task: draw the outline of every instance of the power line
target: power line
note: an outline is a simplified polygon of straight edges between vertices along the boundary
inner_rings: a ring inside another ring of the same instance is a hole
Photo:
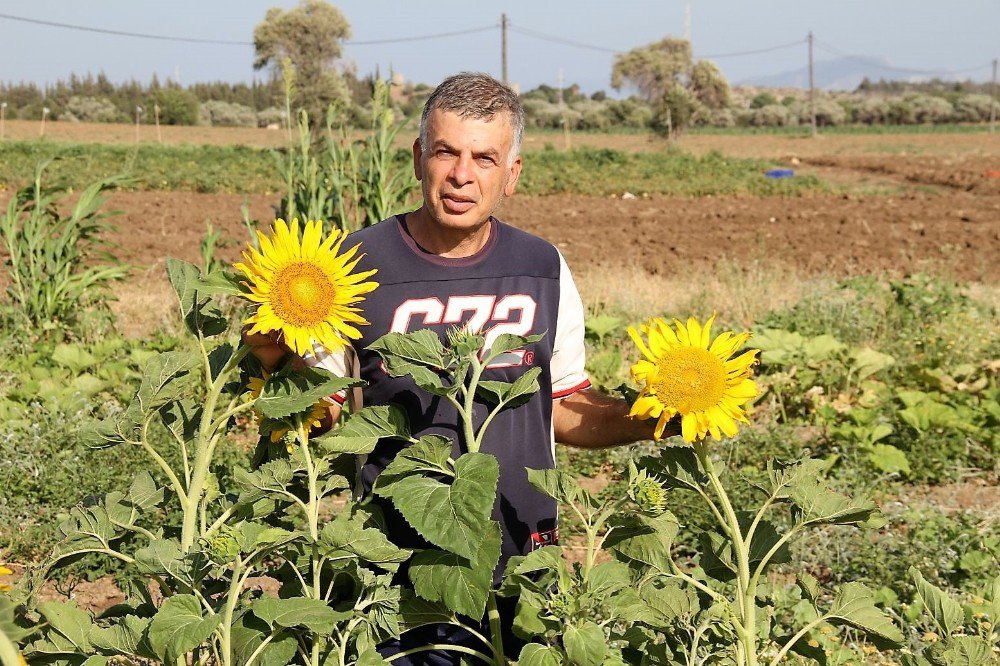
[[[770,47],[745,51],[716,54],[698,54],[694,57],[701,58],[707,58],[716,59],[730,57],[735,57],[759,54],[781,50],[795,46],[799,46],[807,42],[803,39],[799,39],[794,41]]]
[[[167,41],[245,46],[254,44],[251,42],[194,38],[131,32],[62,23],[16,16],[0,13],[0,18],[15,21],[89,32]]]
[[[508,25],[509,29],[518,33],[541,40],[573,47],[614,54],[621,53],[625,51],[585,43],[566,39],[556,36],[525,28],[514,24],[508,20]]]
[[[625,51],[567,39],[525,28],[508,22],[510,29],[524,35],[541,40],[573,47],[614,54],[624,53]],[[806,40],[800,39],[795,41],[758,49],[714,54],[696,54],[696,58],[711,58],[716,59],[720,58],[744,56],[766,53],[804,44]]]
[[[16,16],[0,13],[0,19],[88,32],[155,40],[191,43],[198,43],[222,45],[253,46],[252,41],[221,40],[186,37],[125,31],[78,25]],[[496,29],[499,24],[495,24],[469,29],[440,33],[406,37],[383,39],[352,41],[345,41],[344,45],[359,46],[410,42],[442,38],[482,32]]]
[[[480,27],[448,32],[417,36],[386,39],[358,41],[348,41],[343,43],[353,46],[410,42],[457,36],[478,33],[495,30],[501,26],[498,22],[494,24]]]

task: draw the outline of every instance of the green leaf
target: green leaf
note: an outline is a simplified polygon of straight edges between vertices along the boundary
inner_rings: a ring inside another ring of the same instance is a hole
[[[539,390],[538,378],[542,369],[538,367],[532,367],[511,383],[498,381],[481,381],[477,387],[477,395],[495,405],[503,404],[507,408],[515,408],[528,402],[533,394]]]
[[[643,458],[637,465],[641,468],[648,468],[651,474],[664,480],[664,486],[668,488],[687,489],[697,491],[708,483],[707,477],[701,470],[696,455],[691,447],[665,447],[661,450],[659,458]]]
[[[882,353],[868,347],[864,347],[852,353],[853,360],[851,368],[858,380],[866,378],[880,371],[889,367],[895,363],[895,358],[887,354]]]
[[[439,547],[471,560],[476,558],[483,541],[488,535],[491,515],[496,496],[499,468],[496,458],[486,454],[469,452],[460,457],[454,465],[454,480],[449,484],[430,477],[414,474],[401,478],[387,487],[376,489],[376,493],[390,498],[409,523],[430,542]],[[391,464],[380,477],[391,470]]]
[[[483,617],[492,581],[492,576],[500,555],[500,526],[494,522],[473,562],[452,553],[430,550],[421,552],[414,556],[409,568],[409,574],[416,593],[427,600],[443,602],[450,610],[477,620]]]
[[[182,389],[179,380],[197,365],[197,357],[190,352],[171,351],[161,353],[153,357],[146,365],[140,386],[135,397],[145,414],[157,409],[179,395]]]
[[[917,596],[927,610],[938,629],[942,637],[949,637],[964,621],[964,615],[961,605],[935,586],[925,580],[920,572],[914,567],[909,567],[908,573],[914,582]]]
[[[410,431],[407,417],[405,411],[397,405],[377,405],[366,407],[350,415],[345,423],[337,432],[342,436],[361,437],[410,439]]]
[[[544,338],[545,333],[525,336],[521,336],[510,334],[501,334],[493,341],[488,351],[484,351],[483,356],[484,358],[497,356],[512,351],[517,350],[538,342]]]
[[[957,636],[932,646],[929,651],[934,664],[940,664],[946,666],[982,666],[986,664],[996,663],[996,658],[990,644],[978,637],[972,636]]]
[[[690,617],[699,610],[698,597],[692,589],[684,588],[677,582],[671,581],[659,587],[649,582],[638,589],[645,611],[639,621],[652,627],[663,626],[668,626],[681,618]]]
[[[524,645],[521,651],[517,662],[518,666],[563,666],[562,655],[559,650],[551,646],[542,645],[537,643],[529,643]]]
[[[155,659],[156,655],[149,644],[147,636],[147,632],[151,623],[151,619],[131,615],[127,615],[119,621],[106,628],[97,626],[92,629],[90,635],[90,642],[98,649],[115,654],[125,654],[148,659]]]
[[[224,332],[228,326],[228,322],[215,300],[209,297],[207,292],[201,290],[200,270],[190,263],[174,259],[167,259],[168,278],[178,297],[183,318],[189,331],[195,335],[200,334],[210,337]]]
[[[268,624],[249,612],[245,612],[236,619],[232,627],[232,643],[234,655],[238,664],[245,664],[251,656],[272,633],[271,629]],[[298,641],[293,633],[280,630],[276,635],[261,652],[254,663],[263,666],[286,666],[291,663],[298,647]]]
[[[868,454],[869,461],[879,470],[886,473],[900,473],[908,476],[911,472],[910,466],[906,454],[902,451],[894,446],[885,444],[875,444]]]
[[[866,499],[853,499],[827,488],[819,481],[803,481],[790,488],[790,498],[796,507],[795,519],[804,525],[839,524],[846,525],[864,523],[878,510],[874,503]]]
[[[416,442],[400,451],[376,480],[375,487],[376,493],[389,498],[394,483],[415,473],[429,473],[449,476],[453,475],[450,459],[453,447],[451,440],[439,435],[424,435]]]
[[[608,646],[604,632],[599,625],[591,621],[587,621],[578,626],[572,625],[567,627],[563,636],[564,645],[568,662],[575,666],[601,666],[608,651]]]
[[[447,353],[437,333],[429,329],[421,329],[409,334],[389,333],[379,338],[366,348],[379,354],[382,358],[387,372],[393,377],[408,376],[422,389],[435,395],[443,396],[457,390],[458,386],[451,387],[445,386],[442,373],[447,374],[449,365],[446,357]]]
[[[363,437],[343,435],[338,429],[317,437],[310,438],[311,444],[327,455],[358,454],[367,454],[374,450],[379,440],[373,437]]]
[[[439,602],[432,602],[418,596],[409,590],[403,588],[400,603],[400,630],[404,632],[421,626],[446,623],[455,621],[455,614]]]
[[[609,315],[605,314],[587,318],[585,322],[585,331],[598,339],[599,342],[603,342],[604,338],[608,335],[616,331],[621,329],[622,322],[619,318]]]
[[[271,628],[279,627],[283,628],[304,627],[317,634],[328,635],[333,631],[338,620],[344,619],[343,614],[339,614],[322,600],[300,597],[282,599],[271,597],[263,597],[254,601],[250,608],[253,614],[268,624]]]
[[[234,479],[237,485],[241,488],[240,503],[249,503],[266,496],[273,496],[283,501],[291,501],[283,492],[294,477],[295,471],[290,462],[285,459],[277,459],[261,465],[256,471],[250,471],[237,467],[234,472]]]
[[[391,543],[383,532],[374,528],[365,528],[363,515],[350,516],[346,513],[339,513],[335,519],[324,525],[320,535],[321,542],[334,549],[356,556],[362,560],[376,565],[387,571],[395,572],[401,563],[405,562],[411,555],[411,551],[400,548]],[[328,560],[336,557],[337,553],[327,553]]]
[[[265,382],[260,396],[253,404],[267,419],[281,419],[297,414],[308,412],[317,402],[347,388],[362,385],[360,380],[339,377],[324,369],[314,367],[298,370],[287,369],[273,375]]]
[[[53,630],[57,632],[84,654],[93,652],[89,638],[93,623],[90,615],[73,604],[53,601],[39,603],[38,610]]]
[[[820,596],[822,590],[817,579],[809,573],[803,572],[796,575],[796,584],[802,592],[802,596],[815,606]]]
[[[904,636],[887,615],[875,606],[872,591],[861,583],[852,582],[842,585],[837,591],[835,600],[828,614],[828,621],[832,624],[846,624],[864,632],[874,638],[898,647],[904,643]]]
[[[173,662],[204,643],[211,635],[223,619],[222,615],[202,617],[200,602],[192,595],[176,595],[167,599],[152,620],[148,631],[150,644],[158,657],[164,661]]]
[[[583,500],[585,493],[574,475],[560,469],[536,469],[526,468],[529,483],[540,492],[562,503],[567,504]]]
[[[97,364],[97,359],[80,345],[60,343],[55,348],[52,353],[51,360],[58,365],[68,369],[74,374],[79,374],[84,370]]]
[[[207,295],[214,295],[221,294],[242,296],[247,290],[242,286],[243,276],[224,270],[214,270],[200,277],[195,284],[195,288],[202,294]]]
[[[671,547],[679,529],[678,521],[672,513],[667,512],[655,517],[638,514],[627,515],[618,518],[612,523],[614,527],[604,542],[604,548],[609,550],[626,563],[639,562],[665,573],[671,572]]]
[[[147,470],[137,474],[133,480],[126,498],[130,503],[138,509],[143,510],[150,509],[162,503],[165,497],[165,492],[162,487],[158,487],[151,474]]]

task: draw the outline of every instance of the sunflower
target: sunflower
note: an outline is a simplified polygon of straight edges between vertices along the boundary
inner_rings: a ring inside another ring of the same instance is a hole
[[[710,435],[718,441],[722,434],[731,437],[738,432],[737,422],[749,422],[742,406],[758,394],[757,385],[749,378],[758,350],[750,350],[731,358],[749,339],[750,333],[723,332],[712,341],[711,330],[715,317],[714,313],[703,326],[693,316],[685,324],[675,319],[673,328],[662,318],[654,318],[639,328],[648,340],[648,347],[637,330],[629,326],[628,333],[644,356],[630,368],[633,379],[643,387],[630,411],[632,417],[658,419],[654,434],[656,441],[660,440],[667,422],[677,414],[681,414],[681,427],[684,441],[690,443]]]
[[[0,576],[11,576],[13,573],[13,571],[6,567],[0,565]],[[10,585],[4,583],[0,583],[0,592],[4,592],[9,591],[12,589]]]
[[[303,424],[307,431],[320,426],[323,419],[327,412],[327,403],[324,399],[313,405],[309,413],[304,417]],[[273,429],[270,430],[270,442],[275,443],[281,441],[288,432],[292,429],[291,425],[284,421],[276,421],[272,420],[270,424]],[[263,377],[253,377],[249,378],[250,399],[255,400],[261,395],[264,385],[271,374],[265,371]],[[253,409],[258,422],[264,422],[264,417],[258,410]],[[289,442],[286,448],[290,454],[294,449],[294,442]]]
[[[306,222],[300,239],[298,219],[293,219],[290,227],[281,219],[275,221],[272,237],[258,231],[260,251],[250,246],[243,254],[244,262],[233,264],[247,279],[243,284],[250,290],[245,297],[258,304],[257,311],[244,322],[253,325],[248,333],[266,333],[280,330],[288,346],[300,356],[313,351],[314,342],[332,354],[343,349],[348,339],[359,339],[361,334],[354,325],[368,325],[356,304],[364,301],[363,296],[377,288],[377,283],[363,281],[377,271],[372,270],[351,274],[363,255],[358,255],[359,244],[341,254],[340,249],[347,234],[335,229],[323,240],[321,221]]]

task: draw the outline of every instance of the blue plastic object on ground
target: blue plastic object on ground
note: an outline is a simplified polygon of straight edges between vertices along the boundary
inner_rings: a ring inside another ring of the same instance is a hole
[[[773,179],[777,179],[790,178],[794,176],[794,170],[790,169],[771,169],[764,173],[765,177]]]

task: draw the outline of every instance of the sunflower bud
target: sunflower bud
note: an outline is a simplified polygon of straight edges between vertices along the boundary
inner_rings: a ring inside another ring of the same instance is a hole
[[[660,481],[647,475],[645,471],[641,471],[633,480],[629,488],[629,496],[644,513],[656,516],[661,514],[666,510],[667,500],[667,492]]]
[[[240,550],[239,544],[235,537],[229,533],[221,533],[212,537],[208,542],[208,548],[209,554],[212,560],[219,564],[226,564],[233,561],[239,556]]]

